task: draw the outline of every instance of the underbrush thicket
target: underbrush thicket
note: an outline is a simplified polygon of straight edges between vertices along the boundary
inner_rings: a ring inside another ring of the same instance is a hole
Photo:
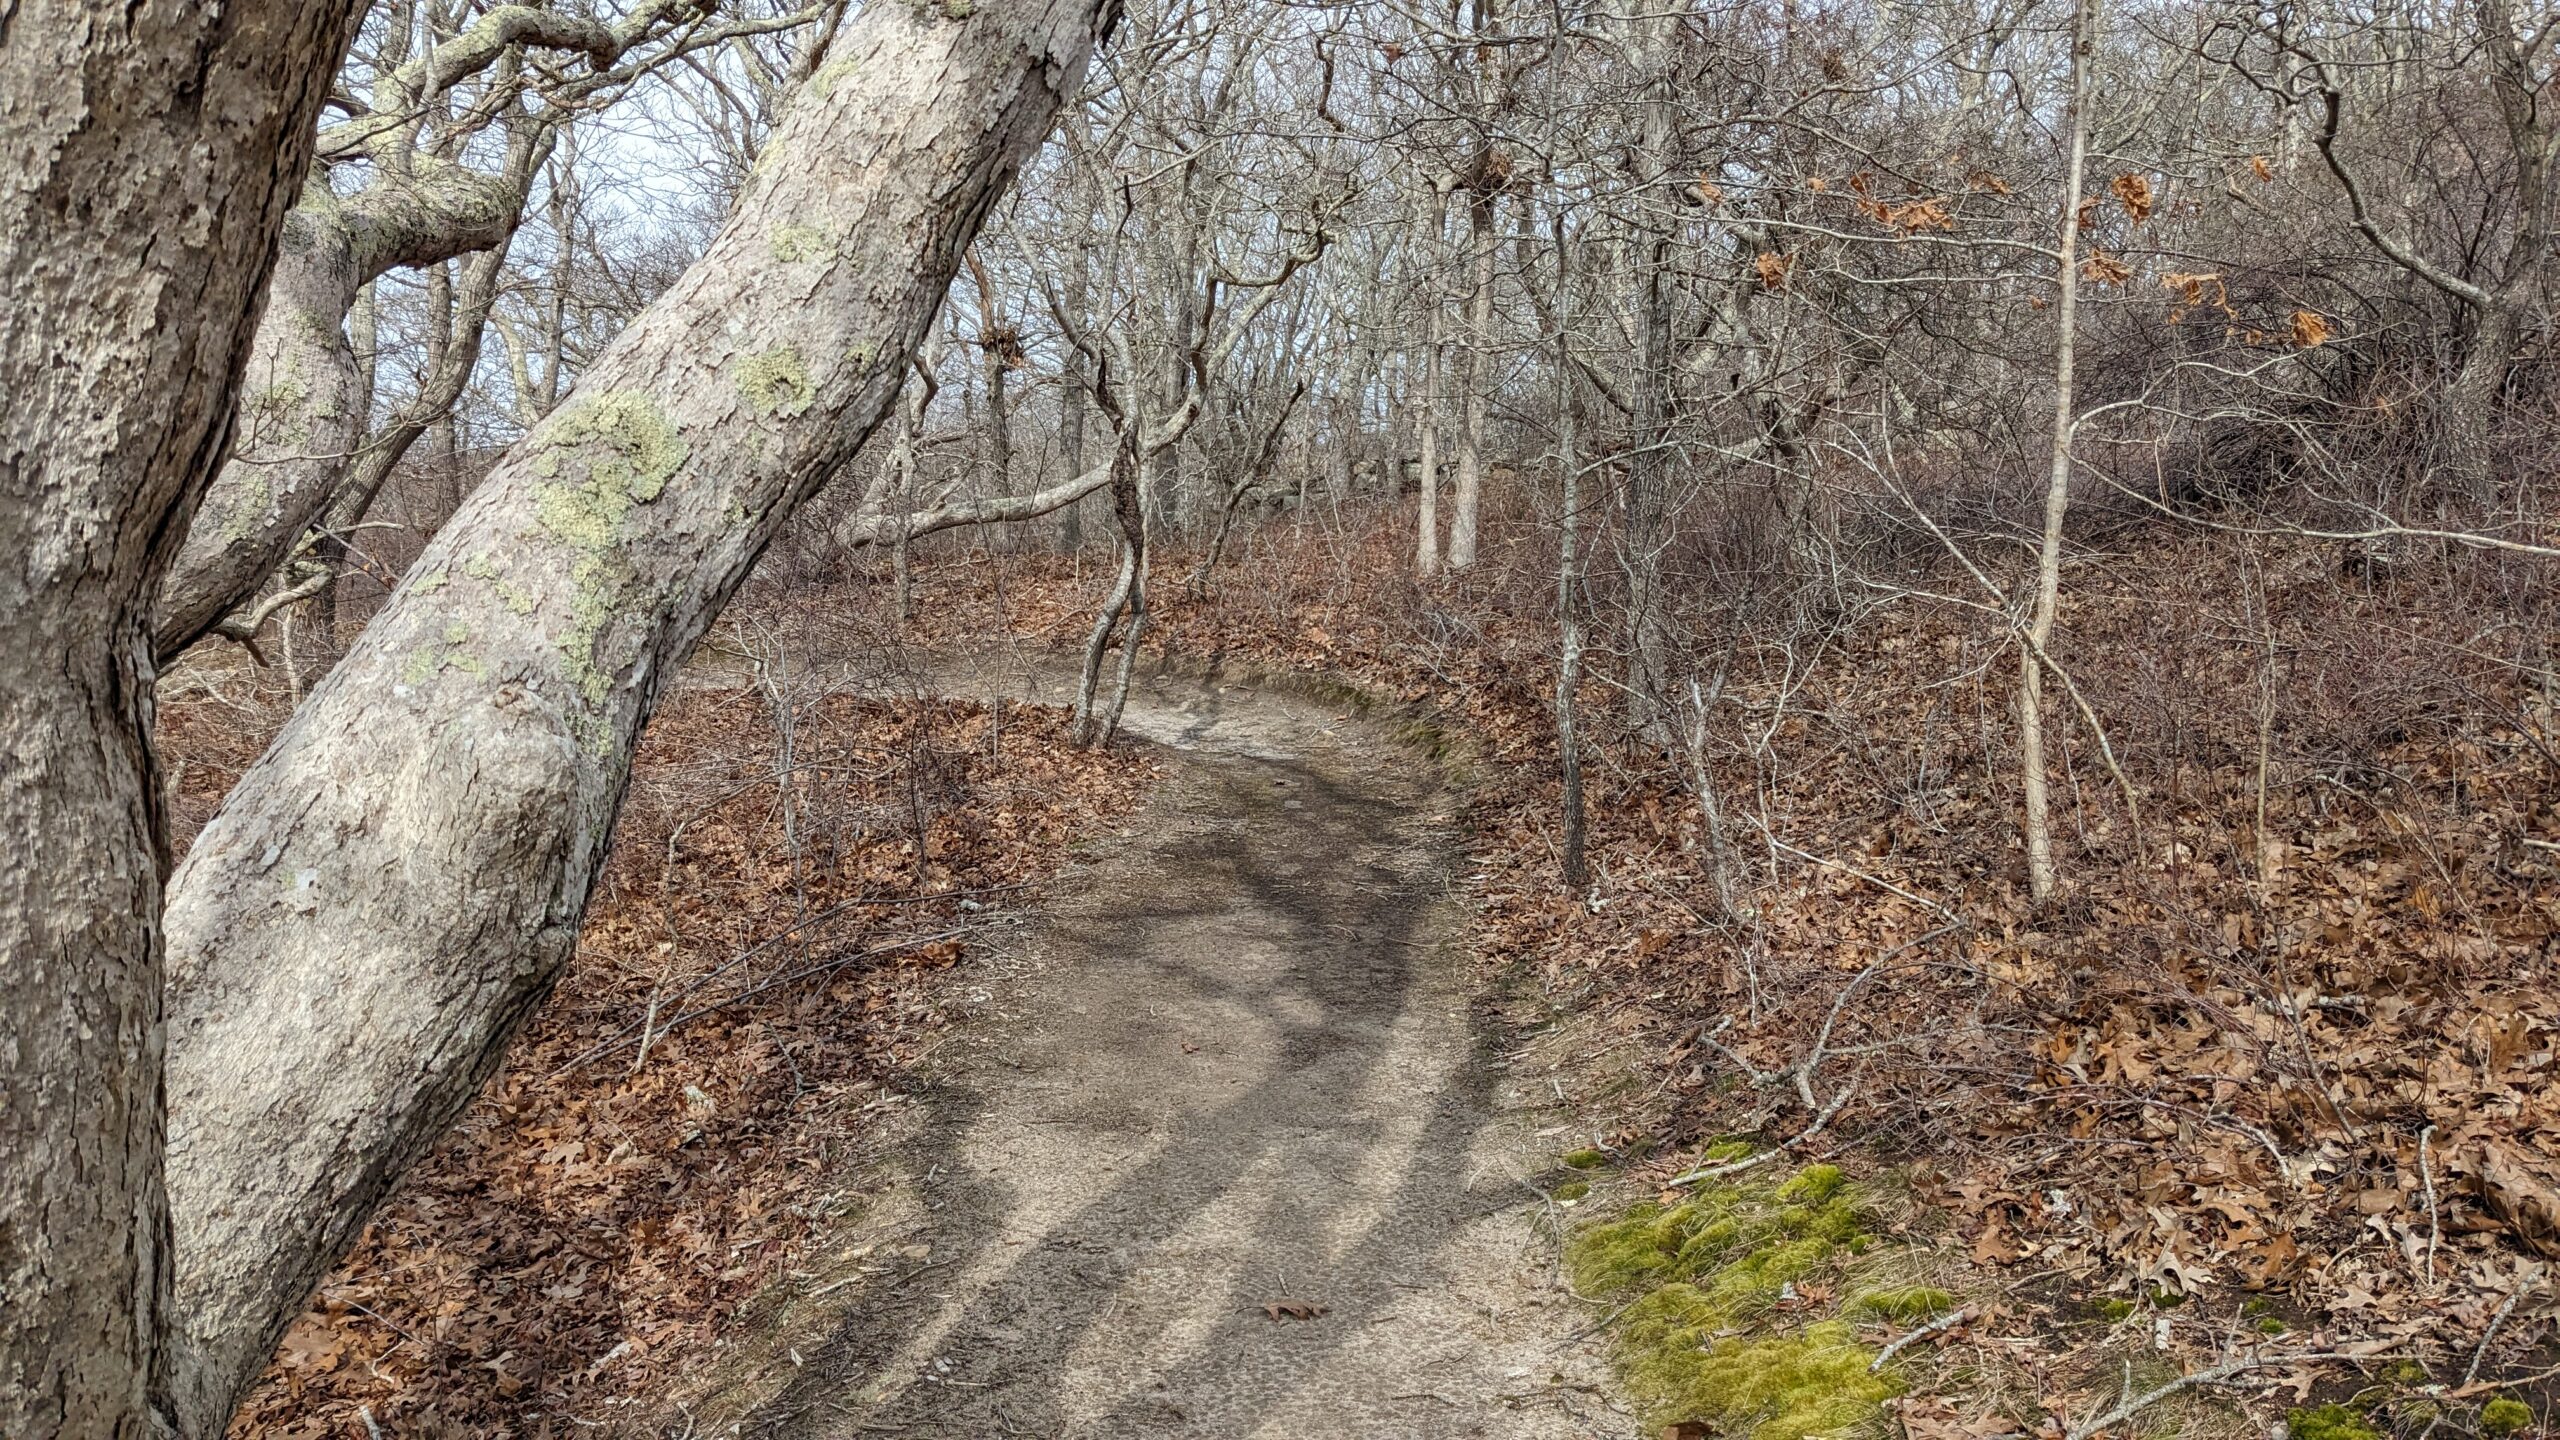
[[[2049,761],[2066,894],[2040,909],[2024,893],[2011,630],[1975,603],[1935,537],[1880,527],[1829,582],[1813,586],[1705,547],[1684,557],[1673,689],[1715,699],[1675,717],[1668,743],[1631,724],[1606,551],[1593,573],[1595,667],[1585,691],[1592,885],[1576,894],[1560,885],[1553,556],[1546,527],[1515,513],[1473,572],[1425,587],[1409,579],[1410,515],[1349,509],[1282,520],[1255,532],[1201,594],[1164,593],[1147,644],[1187,662],[1341,671],[1466,729],[1489,767],[1473,816],[1484,952],[1542,975],[1550,1002],[1615,1049],[1583,1097],[1661,1157],[1629,1172],[1657,1180],[1715,1134],[1856,1144],[1903,1165],[1915,1194],[1948,1209],[1973,1262],[2058,1277],[2073,1302],[2135,1298],[2177,1355],[2210,1360],[2235,1326],[2269,1346],[2346,1333],[2429,1352],[2476,1344],[2538,1253],[2560,1253],[2547,1221],[2560,1188],[2536,1132],[2560,1121],[2560,996],[2549,983],[2560,914],[2560,726],[2549,649],[2555,597],[2537,558],[2439,545],[2377,564],[2357,545],[2112,516],[2074,537],[2053,650],[2106,735],[2057,699]],[[1102,580],[1051,557],[976,553],[925,563],[920,581],[946,614],[1001,573],[1015,633],[1042,644],[1076,639]],[[2027,572],[2015,546],[1951,531],[1995,581],[2015,588]],[[1720,905],[1701,783],[1724,814],[1732,908]],[[2292,1339],[2233,1312],[2244,1291],[2315,1325]],[[2487,1377],[2546,1333],[2509,1320],[2483,1360]]]

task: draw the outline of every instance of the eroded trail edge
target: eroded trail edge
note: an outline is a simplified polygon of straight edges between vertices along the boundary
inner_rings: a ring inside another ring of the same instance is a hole
[[[978,1018],[924,1068],[907,1120],[861,1187],[875,1198],[807,1270],[744,1322],[732,1354],[685,1402],[703,1432],[772,1436],[1257,1436],[1569,1437],[1622,1428],[1540,1228],[1552,1142],[1536,1137],[1545,1098],[1514,1087],[1482,1023],[1451,884],[1459,855],[1451,793],[1433,766],[1326,706],[1246,686],[1160,676],[1132,697],[1126,731],[1165,748],[1165,779],[1124,835],[1066,874],[1018,952],[963,972]],[[946,691],[1056,701],[1061,680],[1038,665],[979,665],[944,682]]]

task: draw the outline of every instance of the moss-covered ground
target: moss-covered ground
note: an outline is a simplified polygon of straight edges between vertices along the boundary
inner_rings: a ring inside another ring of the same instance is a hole
[[[1814,1164],[1782,1180],[1710,1181],[1677,1205],[1640,1204],[1618,1220],[1590,1225],[1570,1237],[1566,1255],[1576,1286],[1586,1297],[1623,1306],[1615,1324],[1615,1362],[1650,1426],[1703,1423],[1718,1434],[1761,1440],[1795,1440],[1852,1432],[1878,1421],[1881,1403],[1903,1392],[1894,1365],[1875,1368],[1877,1351],[1856,1338],[1859,1320],[1917,1324],[1955,1307],[1955,1296],[1930,1286],[1878,1283],[1889,1268],[1872,1263],[1879,1247],[1868,1229],[1870,1197],[1831,1166]]]

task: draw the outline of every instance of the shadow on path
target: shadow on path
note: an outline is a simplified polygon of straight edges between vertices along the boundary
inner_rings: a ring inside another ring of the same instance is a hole
[[[1525,1137],[1497,1116],[1499,1072],[1478,1040],[1447,887],[1457,853],[1427,767],[1405,755],[1209,691],[1167,715],[1160,683],[1146,732],[1187,745],[1117,853],[1060,884],[1027,974],[979,1051],[930,1083],[920,1132],[899,1159],[931,1255],[843,1295],[739,1430],[772,1440],[849,1436],[1563,1436],[1595,1433],[1565,1412],[1547,1378],[1588,1361],[1557,1346],[1575,1319],[1546,1288]],[[1285,1301],[1325,1307],[1317,1319],[1276,1318],[1264,1307]],[[1214,743],[1231,726],[1251,742],[1231,751]],[[1278,759],[1289,726],[1306,752]]]

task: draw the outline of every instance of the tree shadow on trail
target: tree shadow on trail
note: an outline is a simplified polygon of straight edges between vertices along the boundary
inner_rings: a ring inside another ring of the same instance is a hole
[[[1022,1072],[992,1063],[927,1091],[924,1132],[906,1156],[932,1214],[933,1266],[865,1295],[741,1433],[773,1440],[876,1434],[947,1437],[1241,1433],[1282,1401],[1327,1400],[1371,1412],[1391,1397],[1342,1393],[1347,1347],[1380,1344],[1401,1300],[1445,1282],[1444,1244],[1462,1225],[1528,1196],[1513,1181],[1473,1182],[1477,1139],[1491,1119],[1493,1079],[1449,985],[1428,983],[1440,891],[1454,857],[1444,836],[1416,851],[1403,806],[1294,765],[1230,758],[1201,766],[1215,823],[1186,826],[1112,868],[1090,920],[1052,925],[1053,964],[1033,990],[1060,1007],[1016,1052],[1047,1067],[1035,1092]],[[1039,1105],[1056,1110],[1029,1123],[1140,1157],[1123,1173],[1105,1176],[1102,1153],[1072,1175],[1034,1174],[995,1129]],[[1219,1069],[1170,1057],[1184,1018],[1247,1016],[1251,1034],[1201,1037],[1240,1059]],[[1182,1274],[1182,1335],[1129,1333],[1170,1272]],[[1285,1296],[1327,1306],[1320,1319],[1274,1319],[1262,1306]],[[1062,1215],[1025,1239],[1026,1196]],[[1435,1054],[1412,1054],[1416,1025],[1447,1031]],[[909,1350],[911,1336],[941,1325],[930,1351]],[[1085,1183],[1096,1187],[1080,1205],[1055,1202]],[[1011,1255],[988,1277],[990,1254]]]

